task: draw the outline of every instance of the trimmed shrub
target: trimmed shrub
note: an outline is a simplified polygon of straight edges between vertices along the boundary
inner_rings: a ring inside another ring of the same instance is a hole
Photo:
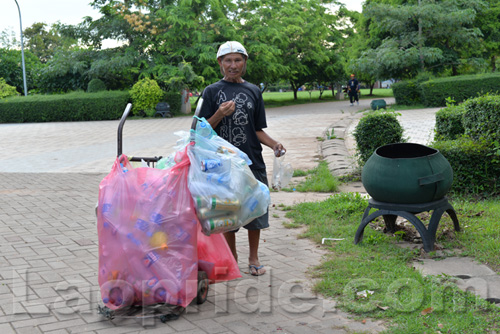
[[[151,116],[154,114],[155,107],[157,103],[161,102],[164,96],[163,90],[161,89],[156,81],[148,78],[145,78],[140,80],[134,85],[130,91],[131,96],[133,105],[133,114],[138,116],[142,110],[146,115]]]
[[[396,113],[392,111],[380,110],[369,112],[369,113],[361,119],[355,129],[353,134],[356,141],[360,165],[363,166],[376,149],[381,146],[388,144],[404,142],[403,135],[403,129],[396,117]]]
[[[468,99],[483,95],[489,92],[495,93],[500,91],[500,73],[491,73],[493,74],[477,75],[468,75],[451,77],[429,80],[420,84],[422,96],[422,101],[425,106],[432,107],[446,106],[446,100],[449,96],[458,103],[462,102]]]
[[[19,95],[18,94],[16,89],[17,88],[8,84],[7,84],[4,78],[0,78],[0,99],[6,98],[7,97]]]
[[[500,95],[486,95],[474,99],[470,99],[463,103],[465,111],[463,118],[463,122],[465,130],[465,134],[475,140],[479,140],[483,139],[491,143],[495,141],[500,142]]]
[[[164,95],[164,99],[170,106],[171,113],[175,115],[180,114],[182,105],[182,93],[178,92],[167,91]]]
[[[449,106],[440,110],[436,113],[435,140],[454,140],[462,136],[465,132],[462,119],[465,112],[464,104],[453,106]]]
[[[105,83],[101,80],[96,78],[97,79],[93,79],[88,83],[87,87],[87,91],[88,93],[92,93],[96,92],[103,91],[107,90]]]
[[[0,123],[44,122],[79,121],[102,120],[112,120],[120,118],[126,106],[130,99],[129,93],[122,91],[105,91],[107,92],[91,93],[78,92],[59,95],[38,95],[23,97],[13,97],[4,101],[0,101]]]
[[[440,151],[449,162],[453,170],[454,177],[452,187],[452,191],[459,193],[484,194],[499,194],[500,161],[497,159],[492,159],[492,151],[489,143],[475,141],[464,137],[456,140],[435,142],[432,146]]]
[[[412,105],[416,105],[422,103],[421,98],[420,83],[416,80],[408,80],[404,81],[397,82],[391,85],[395,99],[397,105],[405,105],[409,106]]]

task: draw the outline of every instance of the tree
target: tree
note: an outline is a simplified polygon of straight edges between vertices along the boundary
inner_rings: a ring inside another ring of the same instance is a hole
[[[4,78],[7,84],[15,87],[19,93],[23,93],[24,87],[22,69],[22,59],[21,50],[12,50],[0,48],[0,77]],[[35,88],[35,80],[36,80],[38,71],[42,65],[36,56],[28,50],[24,51],[25,58],[26,78],[28,91],[30,91]]]
[[[63,48],[67,49],[76,44],[76,40],[63,36],[61,36],[58,30],[59,24],[55,24],[47,31],[47,24],[44,23],[37,22],[25,29],[23,33],[26,40],[26,47],[35,55],[39,58],[42,63],[45,63],[52,58],[57,48]]]
[[[122,89],[128,89],[137,81],[142,67],[150,67],[150,62],[147,57],[132,49],[132,48],[123,47],[114,49],[98,50],[79,48],[68,50],[59,50],[54,56],[40,71],[38,82],[38,86],[42,92],[65,92],[75,90],[86,90],[88,83],[91,79],[100,79],[105,82],[107,88],[111,90]]]
[[[16,33],[11,28],[7,28],[0,32],[0,47],[8,49],[16,48],[20,48],[20,42],[21,41],[17,40]]]
[[[337,1],[307,0],[288,1],[284,0],[251,0],[249,1],[239,1],[237,5],[240,9],[238,18],[242,23],[242,33],[245,44],[256,54],[256,62],[248,65],[251,78],[257,83],[268,83],[283,78],[289,81],[294,92],[294,98],[297,98],[297,90],[306,83],[318,81],[318,76],[331,75],[335,75],[335,65],[333,61],[338,59],[335,55],[336,42],[335,16],[328,11],[326,6]]]
[[[482,0],[444,0],[440,1],[430,0],[419,0],[418,4],[404,4],[396,6],[371,2],[366,7],[366,16],[372,20],[372,25],[389,36],[375,49],[378,58],[383,66],[385,75],[389,75],[395,78],[404,78],[413,77],[419,72],[426,69],[440,70],[449,68],[455,76],[462,56],[466,55],[468,51],[478,47],[480,31],[472,26],[477,11],[485,5]]]
[[[476,15],[474,26],[478,27],[481,31],[483,36],[481,39],[482,40],[483,52],[484,57],[489,60],[491,71],[495,72],[497,69],[496,63],[500,54],[500,3],[496,0],[488,0],[488,6],[481,9],[477,16]]]

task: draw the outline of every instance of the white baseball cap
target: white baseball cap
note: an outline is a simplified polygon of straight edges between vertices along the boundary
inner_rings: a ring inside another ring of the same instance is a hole
[[[236,41],[228,41],[220,46],[217,53],[217,59],[220,57],[230,53],[240,53],[247,57],[248,59],[248,55],[245,48],[244,48],[242,44]]]

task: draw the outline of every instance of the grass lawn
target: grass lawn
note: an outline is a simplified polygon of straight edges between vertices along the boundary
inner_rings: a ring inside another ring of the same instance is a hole
[[[307,226],[307,231],[301,236],[311,239],[320,245],[323,237],[345,238],[325,246],[329,253],[324,263],[316,268],[314,274],[319,280],[315,287],[316,292],[335,299],[338,307],[355,315],[362,319],[367,317],[387,320],[388,333],[498,333],[500,329],[500,308],[470,293],[463,292],[454,285],[454,278],[447,276],[424,276],[412,267],[412,261],[422,257],[437,257],[435,252],[428,253],[399,246],[408,231],[399,231],[394,235],[382,234],[383,222],[381,218],[365,230],[363,242],[357,245],[353,244],[354,236],[368,201],[357,193],[339,193],[322,202],[300,204],[282,208],[293,222],[285,224],[289,228]],[[436,242],[443,247],[438,256],[472,256],[480,262],[487,264],[495,270],[500,271],[500,206],[498,199],[475,201],[468,199],[451,200],[457,214],[463,232],[454,233],[452,220],[445,214],[439,225]],[[311,172],[312,178],[320,174]],[[423,214],[422,220],[430,219]]]
[[[280,107],[283,106],[299,104],[329,102],[336,101],[332,94],[331,90],[325,90],[322,95],[322,100],[319,99],[320,92],[316,90],[317,91],[312,91],[310,95],[308,91],[301,91],[297,92],[297,100],[294,100],[293,92],[264,92],[263,96],[266,108]],[[373,89],[373,96],[368,96],[369,92],[369,89],[361,89],[361,99],[380,99],[382,98],[393,97],[392,89]],[[190,100],[193,111],[194,111],[198,97],[191,97]],[[347,94],[345,94],[345,100],[348,100]]]

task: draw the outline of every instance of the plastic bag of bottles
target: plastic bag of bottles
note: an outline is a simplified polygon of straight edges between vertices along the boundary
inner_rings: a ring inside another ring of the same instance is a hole
[[[293,169],[290,163],[284,163],[285,155],[281,155],[280,157],[274,157],[272,180],[271,184],[274,191],[275,190],[280,190],[287,187],[291,180],[293,175]]]
[[[197,277],[198,267],[197,244],[198,222],[192,198],[187,185],[189,161],[186,157],[173,168],[163,170],[146,167],[133,168],[128,161],[127,157],[123,155],[115,161],[111,171],[100,183],[97,214],[99,246],[99,268],[98,279],[104,304],[113,310],[132,305],[150,305],[158,303],[165,303],[186,307],[197,294]],[[178,152],[179,156],[186,156],[186,152]]]
[[[199,119],[196,130],[191,133],[191,138],[195,144],[189,147],[188,152],[191,163],[189,174],[189,188],[194,200],[197,214],[204,234],[208,235],[230,231],[244,226],[256,218],[266,213],[270,202],[270,195],[268,187],[255,178],[249,167],[250,161],[247,155],[216,134],[205,119]]]
[[[249,167],[251,162],[246,154],[216,134],[205,119],[199,118],[197,124],[196,129],[184,134],[184,138],[178,142],[182,144],[176,149],[182,149],[182,145],[187,145],[189,158],[191,163],[188,186],[194,201],[197,215],[201,224],[203,233],[207,236],[216,233],[221,233],[237,229],[266,213],[270,200],[269,188],[255,178]],[[158,162],[158,166],[168,166],[170,162],[177,163],[174,154]]]

